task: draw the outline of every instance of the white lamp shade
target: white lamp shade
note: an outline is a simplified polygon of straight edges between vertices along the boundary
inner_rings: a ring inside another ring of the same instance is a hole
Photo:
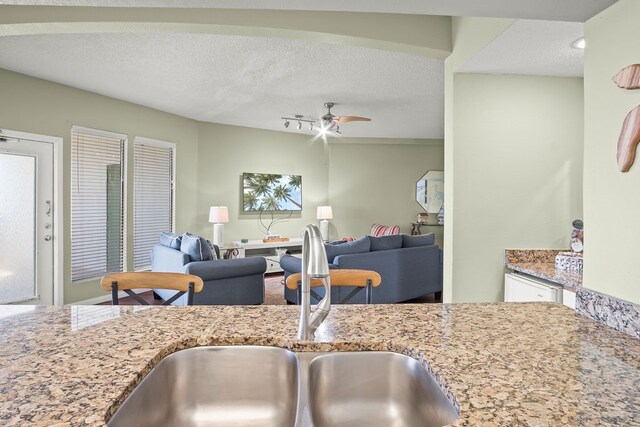
[[[317,219],[333,219],[332,208],[331,206],[318,206],[317,209]]]
[[[225,206],[215,206],[210,208],[209,219],[209,223],[225,223],[229,222],[228,208]]]

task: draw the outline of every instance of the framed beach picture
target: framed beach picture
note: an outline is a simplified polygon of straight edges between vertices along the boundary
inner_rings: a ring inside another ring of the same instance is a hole
[[[302,177],[298,175],[270,174],[262,173],[243,173],[243,212],[249,212],[272,211],[302,211]]]

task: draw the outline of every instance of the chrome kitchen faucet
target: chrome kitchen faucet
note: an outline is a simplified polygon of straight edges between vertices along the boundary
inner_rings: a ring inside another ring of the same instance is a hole
[[[315,331],[328,315],[331,307],[330,294],[331,285],[330,280],[330,272],[323,240],[319,229],[314,225],[310,224],[305,229],[303,237],[301,284],[301,312],[297,338],[301,340],[313,340]],[[320,279],[325,289],[325,296],[318,304],[312,313],[311,308],[310,291],[311,287],[311,279]]]

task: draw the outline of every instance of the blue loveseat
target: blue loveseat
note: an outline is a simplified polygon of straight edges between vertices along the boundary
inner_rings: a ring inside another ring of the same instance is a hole
[[[381,285],[372,291],[372,303],[395,303],[417,298],[430,293],[441,293],[443,288],[442,281],[442,251],[434,242],[433,234],[418,236],[399,235],[378,237],[365,236],[352,242],[338,242],[325,245],[330,269],[360,269],[377,271],[382,277]],[[280,259],[280,264],[284,271],[285,279],[291,274],[301,272],[301,259],[286,255]],[[332,287],[332,302],[337,302],[352,291],[351,287]],[[297,303],[297,291],[285,288],[285,299],[291,303]],[[362,291],[349,302],[364,303],[364,294]],[[313,289],[323,296],[323,288]]]
[[[232,259],[220,259],[219,249],[213,244],[213,250],[216,254],[215,259],[210,259],[199,261],[192,260],[200,256],[193,256],[180,250],[176,244],[171,247],[171,243],[163,242],[154,246],[151,252],[151,270],[157,272],[177,272],[197,275],[203,279],[204,285],[202,292],[194,294],[194,305],[247,305],[262,304],[264,300],[264,274],[267,268],[265,259],[261,257],[256,257]],[[175,292],[157,289],[153,291],[164,300]],[[174,305],[186,305],[186,295],[175,301]]]

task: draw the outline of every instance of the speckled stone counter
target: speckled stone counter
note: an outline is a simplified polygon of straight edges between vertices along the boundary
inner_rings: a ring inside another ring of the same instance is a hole
[[[434,375],[461,413],[456,426],[489,426],[640,425],[640,341],[580,316],[562,305],[547,303],[495,304],[334,306],[328,318],[318,331],[314,342],[295,341],[299,308],[292,306],[214,307],[135,307],[87,306],[26,308],[27,312],[11,315],[8,307],[0,305],[0,425],[19,426],[98,426],[104,423],[128,394],[160,359],[177,350],[200,345],[249,344],[280,346],[298,351],[389,350],[409,355],[424,364]]]
[[[575,292],[576,288],[582,286],[582,273],[556,269],[555,264],[555,257],[559,252],[566,251],[566,249],[505,249],[505,266],[510,269],[553,282],[563,286],[566,289]]]
[[[591,319],[640,339],[640,305],[619,299],[584,288],[581,273],[557,269],[555,265],[555,256],[565,249],[505,249],[505,266],[510,269],[562,285],[565,289],[576,293],[576,312]]]

